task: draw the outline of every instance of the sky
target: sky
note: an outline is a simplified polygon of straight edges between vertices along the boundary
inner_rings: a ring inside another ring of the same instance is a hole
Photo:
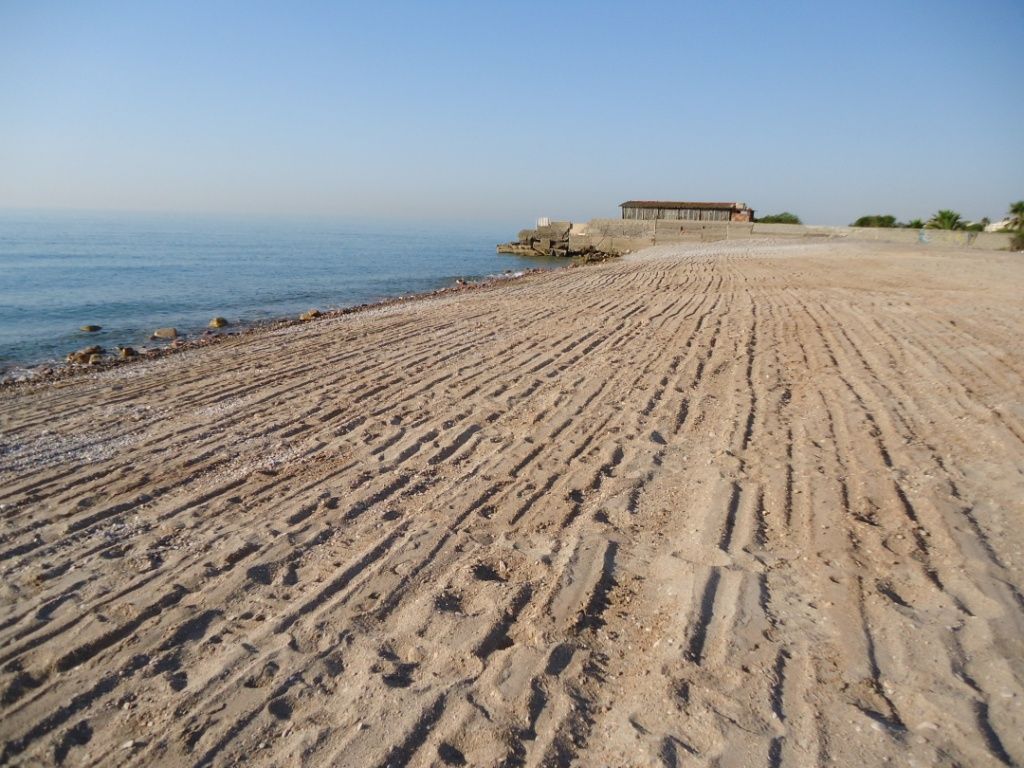
[[[0,208],[114,210],[499,221],[518,228],[541,216],[578,220],[619,215],[618,204],[628,199],[745,201],[761,214],[791,210],[807,223],[843,225],[864,214],[889,213],[905,220],[951,207],[970,219],[1003,217],[1010,202],[1024,198],[1024,4],[1021,0],[808,2],[425,2],[61,2],[0,0]]]

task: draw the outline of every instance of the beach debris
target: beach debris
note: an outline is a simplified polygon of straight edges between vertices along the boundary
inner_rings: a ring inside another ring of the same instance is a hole
[[[217,317],[212,318],[208,325],[209,328],[215,329],[225,327],[229,325],[229,322],[224,318],[220,316],[215,316]]]
[[[97,325],[88,324],[80,327],[80,331],[88,333],[94,333],[102,330],[101,326]]]
[[[66,360],[69,363],[90,364],[92,356],[102,355],[104,351],[103,347],[97,345],[93,345],[80,350],[72,352],[67,355]]]
[[[302,321],[309,321],[322,316],[320,310],[314,308],[302,314],[299,319]]]
[[[138,352],[134,348],[130,347],[126,347],[118,346],[119,356],[122,360],[129,359],[133,358],[138,356]]]
[[[164,328],[160,328],[154,331],[151,337],[153,339],[157,339],[172,340],[178,338],[178,331],[172,327],[168,327]]]

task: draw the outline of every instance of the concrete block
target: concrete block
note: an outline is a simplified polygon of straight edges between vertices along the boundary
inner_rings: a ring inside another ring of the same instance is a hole
[[[554,240],[560,240],[565,238],[572,226],[571,222],[565,221],[561,222],[555,221],[546,226],[542,226],[537,228],[538,235],[543,238],[548,238]]]
[[[594,238],[586,234],[577,234],[570,232],[568,239],[568,245],[570,250],[575,251],[580,251],[584,250],[588,247],[596,247],[594,240]]]

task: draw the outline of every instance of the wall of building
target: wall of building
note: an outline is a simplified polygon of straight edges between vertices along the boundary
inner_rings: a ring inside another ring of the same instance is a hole
[[[745,220],[749,213],[745,211],[732,211],[725,209],[679,208],[631,208],[625,207],[623,211],[622,218],[626,220],[651,220],[720,221]]]

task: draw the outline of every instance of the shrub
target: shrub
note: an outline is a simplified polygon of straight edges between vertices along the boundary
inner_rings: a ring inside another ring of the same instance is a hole
[[[766,216],[756,219],[756,222],[760,223],[777,224],[802,224],[800,218],[794,214],[787,212],[783,212],[783,213]]]
[[[897,226],[896,218],[891,215],[872,215],[862,216],[850,225],[855,227],[893,228]]]
[[[1024,231],[1024,201],[1018,201],[1009,205],[1009,227],[1015,230]]]

